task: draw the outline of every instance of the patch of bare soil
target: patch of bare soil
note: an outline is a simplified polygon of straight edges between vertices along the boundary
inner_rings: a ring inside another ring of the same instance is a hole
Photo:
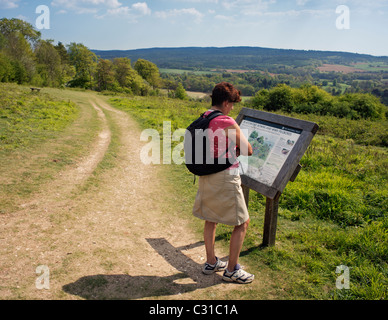
[[[140,128],[126,113],[113,108],[100,98],[93,95],[90,104],[98,113],[102,128],[89,155],[79,163],[63,171],[56,179],[34,194],[33,198],[25,201],[16,212],[0,216],[0,299],[207,299],[222,299],[233,289],[243,290],[240,285],[223,283],[221,279],[222,274],[206,276],[201,273],[205,255],[203,242],[190,229],[186,220],[178,215],[165,199],[163,181],[157,172],[163,168],[142,164],[139,155],[144,143],[140,142]],[[98,176],[97,182],[88,186],[85,191],[81,188],[93,174],[109,148],[112,136],[111,126],[112,122],[119,131],[119,149],[116,156],[117,166],[102,171]],[[50,274],[36,273],[36,267],[44,265]],[[38,289],[37,280],[49,285],[49,289]],[[221,258],[228,253],[218,248]],[[109,122],[105,114],[109,114]]]
[[[324,64],[320,67],[318,67],[318,70],[321,72],[340,72],[346,74],[357,72],[366,72],[363,70],[352,67],[340,65],[328,64]]]

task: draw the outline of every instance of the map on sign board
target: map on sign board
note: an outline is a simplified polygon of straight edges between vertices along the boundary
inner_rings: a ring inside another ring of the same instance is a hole
[[[300,136],[303,130],[301,130],[249,117],[245,117],[241,123],[240,127],[248,139],[253,149],[253,154],[251,157],[241,156],[239,158],[241,166],[240,167],[241,173],[261,183],[270,187],[274,182]]]

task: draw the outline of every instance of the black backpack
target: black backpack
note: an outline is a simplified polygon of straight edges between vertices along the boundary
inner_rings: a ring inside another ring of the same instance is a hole
[[[197,176],[205,176],[223,171],[231,167],[235,163],[236,159],[234,156],[232,159],[226,159],[221,156],[218,158],[212,158],[209,149],[209,140],[205,131],[209,128],[210,121],[223,114],[222,112],[217,110],[206,116],[203,114],[188,127],[185,134],[184,144],[185,158],[185,162],[186,166],[190,172]],[[228,148],[225,153],[225,155],[228,151]]]

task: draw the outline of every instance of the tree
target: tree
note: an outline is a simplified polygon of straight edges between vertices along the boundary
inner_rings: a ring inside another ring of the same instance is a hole
[[[187,100],[188,98],[187,94],[182,84],[183,83],[179,83],[175,91],[175,97],[182,100]]]
[[[171,89],[172,90],[175,91],[177,87],[177,82],[172,79],[166,78],[168,79],[163,79],[163,88],[167,89],[168,91],[169,94]]]
[[[58,43],[55,47],[60,57],[61,61],[60,67],[61,69],[60,84],[58,85],[63,86],[69,83],[74,77],[76,73],[75,67],[70,63],[70,57],[68,52],[66,48],[63,44],[62,42],[58,42]]]
[[[39,31],[35,30],[33,26],[29,23],[25,21],[18,19],[15,18],[11,19],[2,18],[1,20],[0,18],[0,33],[4,35],[7,38],[11,35],[16,33],[20,33],[26,40],[32,42],[32,43],[39,40],[41,36],[41,34]]]
[[[146,80],[153,88],[158,88],[161,86],[162,80],[161,81],[159,70],[157,66],[153,63],[149,61],[142,59],[140,59],[135,63],[134,68],[142,78]]]
[[[115,71],[115,78],[118,82],[121,87],[126,88],[124,87],[129,87],[128,77],[130,74],[132,70],[131,61],[129,58],[114,58],[113,63]]]
[[[96,55],[92,52],[85,46],[83,44],[71,43],[68,47],[68,51],[71,64],[75,67],[76,73],[74,79],[70,82],[70,86],[75,87],[88,88],[92,88],[93,84],[93,75],[96,69],[98,59]]]
[[[9,82],[13,80],[15,75],[13,66],[10,59],[5,55],[0,52],[0,82]]]
[[[70,64],[70,58],[68,52],[66,48],[63,44],[62,42],[58,42],[58,43],[55,47],[61,59],[61,63],[64,64]]]
[[[38,71],[43,81],[43,86],[47,86],[56,87],[60,85],[61,81],[62,72],[61,67],[61,58],[58,52],[52,43],[52,40],[40,40],[37,44],[35,49],[35,53],[37,64]]]
[[[132,69],[129,73],[126,79],[127,83],[127,87],[130,88],[133,94],[138,95],[145,96],[149,94],[150,88],[149,86],[144,80],[136,71]]]
[[[281,84],[271,90],[269,94],[268,101],[267,106],[266,104],[266,109],[270,111],[282,110],[287,112],[291,112],[294,106],[294,103],[292,90],[289,86],[282,84]]]
[[[20,84],[26,82],[31,81],[36,72],[35,65],[35,59],[32,47],[35,43],[39,41],[41,34],[40,32],[35,30],[33,26],[27,22],[19,19],[8,19],[4,18],[0,20],[0,33],[1,35],[0,44],[2,51],[11,61],[14,68],[14,80]]]
[[[115,80],[115,76],[113,68],[113,63],[109,60],[100,59],[97,66],[97,75],[96,73],[97,86],[99,91],[107,90],[111,90],[113,87]]]
[[[259,91],[258,91],[252,99],[252,104],[253,108],[260,109],[265,109],[268,103],[269,99],[269,92],[267,89],[263,89]]]
[[[149,91],[149,86],[145,82],[143,78],[132,68],[131,64],[131,60],[127,58],[115,58],[113,61],[115,72],[115,78],[120,86],[123,88],[128,89],[134,94],[139,95],[147,95]]]

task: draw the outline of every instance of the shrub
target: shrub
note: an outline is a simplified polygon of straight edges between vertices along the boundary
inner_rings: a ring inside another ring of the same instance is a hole
[[[304,85],[299,88],[292,88],[284,84],[280,84],[271,90],[264,89],[257,92],[251,101],[252,108],[263,109],[269,111],[283,111],[289,113],[293,111],[297,113],[306,114],[331,115],[336,117],[357,120],[361,119],[378,120],[384,120],[388,108],[382,104],[377,97],[370,94],[360,94],[362,93],[347,94],[340,96],[333,96],[316,86],[308,85]]]

